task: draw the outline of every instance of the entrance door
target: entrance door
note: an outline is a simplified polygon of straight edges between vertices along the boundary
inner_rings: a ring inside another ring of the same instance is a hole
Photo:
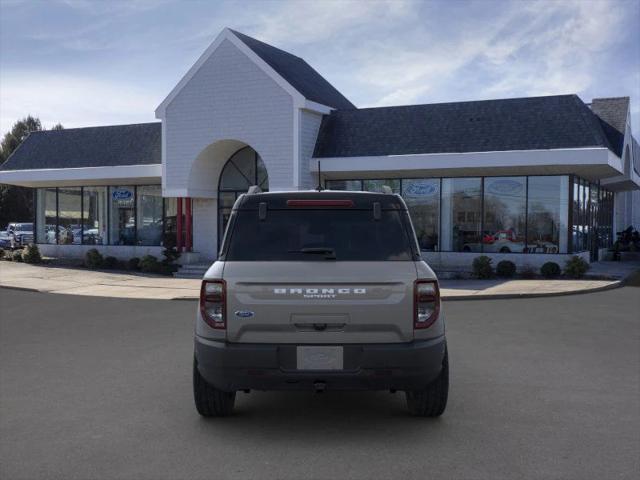
[[[229,158],[222,171],[218,188],[218,248],[220,247],[233,205],[238,197],[246,192],[251,186],[255,185],[259,186],[262,191],[268,191],[268,177],[266,169],[262,160],[255,150],[248,146],[246,146],[235,153]]]

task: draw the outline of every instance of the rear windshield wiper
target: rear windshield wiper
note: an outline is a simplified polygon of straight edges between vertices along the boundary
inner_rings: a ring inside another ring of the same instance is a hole
[[[325,254],[325,259],[336,259],[335,251],[333,248],[325,247],[309,247],[307,248],[303,248],[299,250],[289,250],[288,253],[293,253],[314,254]]]

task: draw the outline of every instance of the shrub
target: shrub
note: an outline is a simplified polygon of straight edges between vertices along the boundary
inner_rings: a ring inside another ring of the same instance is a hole
[[[536,277],[536,271],[533,267],[529,265],[524,265],[520,270],[520,276],[525,279],[532,279]]]
[[[114,269],[118,267],[118,260],[116,257],[112,256],[107,256],[103,261],[103,268],[108,269]]]
[[[158,267],[158,273],[160,273],[164,275],[170,276],[179,269],[179,266],[174,264],[170,264],[160,263]]]
[[[151,255],[144,255],[140,261],[139,265],[142,272],[151,273],[158,272],[160,268],[160,264],[155,256]]]
[[[574,256],[566,262],[565,267],[565,274],[572,278],[581,278],[587,271],[590,267],[588,263],[582,257]]]
[[[3,259],[5,257],[5,253],[4,249],[1,249],[0,247],[0,259]]]
[[[130,270],[138,270],[140,267],[140,259],[137,257],[133,257],[128,260],[127,265],[127,269]]]
[[[170,265],[174,263],[180,256],[180,252],[177,251],[176,244],[176,237],[175,233],[168,233],[164,235],[163,242],[164,248],[162,253],[164,257],[162,261],[163,265]]]
[[[32,264],[38,264],[42,262],[42,257],[36,244],[30,244],[26,246],[24,251],[22,255],[22,259],[27,263]]]
[[[19,249],[18,251],[14,251],[11,256],[12,261],[17,262],[23,262],[22,252]]]
[[[516,272],[516,265],[512,261],[506,260],[502,260],[497,264],[496,269],[496,274],[500,277],[506,278],[510,278],[514,276]]]
[[[478,278],[483,279],[487,279],[493,277],[493,268],[491,264],[492,262],[491,258],[485,256],[481,256],[474,259],[472,264],[473,268],[474,275]]]
[[[91,269],[96,269],[101,267],[103,263],[103,257],[97,249],[93,248],[93,249],[88,250],[85,256],[85,266]]]
[[[561,275],[561,268],[557,263],[553,262],[547,262],[541,266],[540,273],[546,278],[555,278]]]

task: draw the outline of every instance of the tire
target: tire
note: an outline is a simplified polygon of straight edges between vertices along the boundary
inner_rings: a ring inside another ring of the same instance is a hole
[[[235,392],[225,392],[217,389],[211,385],[200,375],[195,358],[194,357],[193,370],[193,388],[195,404],[197,410],[200,415],[204,417],[222,417],[230,415],[233,411],[236,394]]]
[[[407,391],[406,394],[407,407],[411,415],[425,417],[437,417],[443,414],[446,408],[448,396],[449,382],[449,375],[448,354],[446,348],[441,371],[437,378],[422,391]]]

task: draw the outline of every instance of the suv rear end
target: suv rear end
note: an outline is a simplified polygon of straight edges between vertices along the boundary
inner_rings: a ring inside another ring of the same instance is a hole
[[[406,206],[400,196],[389,194],[323,191],[250,194],[241,196],[234,205],[218,260],[209,269],[203,281],[195,335],[194,392],[198,411],[204,415],[225,415],[231,412],[236,390],[323,390],[330,389],[406,391],[409,408],[415,415],[440,416],[446,405],[448,386],[448,365],[444,327],[437,280],[430,268],[422,261]]]

